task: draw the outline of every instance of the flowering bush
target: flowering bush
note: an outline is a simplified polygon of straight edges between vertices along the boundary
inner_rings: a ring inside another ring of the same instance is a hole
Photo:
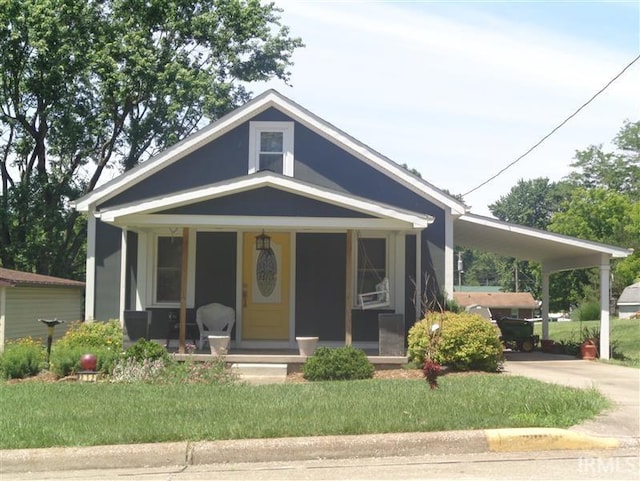
[[[80,371],[80,359],[83,354],[91,353],[96,355],[98,363],[97,370],[104,373],[110,373],[122,352],[122,329],[118,320],[113,320],[106,322],[95,321],[77,322],[73,323],[62,338],[53,343],[49,370],[59,377],[65,377]]]
[[[96,321],[74,322],[62,338],[54,344],[72,348],[78,347],[87,348],[104,348],[118,353],[122,351],[122,344],[123,338],[122,329],[118,320],[111,320],[107,322]]]
[[[18,340],[6,342],[4,351],[0,357],[0,373],[1,377],[9,379],[22,378],[35,375],[39,373],[43,367],[45,356],[43,345],[41,340],[35,340],[30,337],[26,337]]]
[[[128,358],[119,360],[115,365],[111,375],[111,381],[119,383],[148,382],[154,381],[161,377],[165,368],[165,361],[162,359],[145,359],[139,362],[135,358]]]

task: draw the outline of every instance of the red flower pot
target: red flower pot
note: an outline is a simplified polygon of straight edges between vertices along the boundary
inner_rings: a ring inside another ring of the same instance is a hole
[[[581,346],[581,355],[583,359],[591,360],[595,360],[598,356],[597,347],[594,341],[590,340],[586,340],[588,341],[583,342]]]
[[[93,354],[85,354],[81,356],[80,363],[82,370],[89,371],[95,371],[97,366],[97,357]]]

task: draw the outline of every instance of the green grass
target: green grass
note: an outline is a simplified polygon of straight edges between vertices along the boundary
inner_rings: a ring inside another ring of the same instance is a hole
[[[578,390],[500,374],[473,374],[469,375],[448,375],[440,379],[440,389],[431,391],[423,380],[386,380],[346,381],[253,386],[242,384],[172,384],[46,383],[32,382],[0,385],[0,449],[203,440],[453,430],[511,427],[567,427],[592,417],[608,406],[608,401],[595,390]]]
[[[625,357],[625,361],[608,361],[640,368],[640,320],[611,318],[611,341],[615,343],[617,351]],[[587,328],[591,331],[595,329],[599,329],[600,321],[572,321],[568,322],[549,322],[549,337],[553,340],[557,342],[561,340],[570,341],[582,341],[581,330]],[[541,323],[536,323],[534,330],[535,333],[541,335],[542,331]]]

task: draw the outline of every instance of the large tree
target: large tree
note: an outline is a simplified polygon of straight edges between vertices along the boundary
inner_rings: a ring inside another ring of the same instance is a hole
[[[302,45],[300,39],[291,37],[288,28],[279,24],[279,11],[272,3],[243,0],[0,0],[0,169],[2,192],[0,211],[0,266],[70,277],[81,276],[86,223],[69,207],[69,200],[92,191],[109,168],[117,175],[251,98],[246,84],[275,77],[289,81],[292,52]]]

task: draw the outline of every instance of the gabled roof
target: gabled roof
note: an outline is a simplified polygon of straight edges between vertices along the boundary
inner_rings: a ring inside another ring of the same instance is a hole
[[[0,286],[20,287],[21,286],[46,286],[69,287],[83,287],[86,285],[83,282],[55,277],[1,268],[0,266]]]
[[[451,208],[453,215],[462,215],[467,209],[465,204],[409,172],[404,168],[274,90],[268,90],[247,103],[178,143],[77,200],[73,204],[78,211],[88,211],[92,206],[105,201],[129,188],[155,172],[175,162],[267,109],[275,108],[356,157],[376,169],[384,173],[419,195],[441,206]]]
[[[533,296],[527,292],[519,292],[515,293],[509,292],[454,292],[454,300],[460,305],[464,307],[471,305],[478,305],[491,308],[511,308],[534,309],[538,307],[538,302],[534,300]]]
[[[627,286],[623,291],[618,300],[617,305],[640,305],[640,282]]]
[[[632,254],[634,250],[575,238],[559,234],[505,222],[495,219],[468,213],[456,219],[454,233],[454,243],[461,246],[473,248],[526,260],[530,260],[542,263],[552,271],[596,266],[602,264],[602,256],[617,258],[622,258]]]
[[[383,204],[373,203],[366,199],[300,181],[296,179],[266,171],[197,188],[174,193],[168,196],[161,196],[101,210],[98,216],[105,222],[117,222],[131,216],[138,216],[155,213],[208,200],[214,199],[264,187],[269,187],[338,206],[378,218],[389,219],[405,223],[410,228],[425,228],[435,220],[432,216],[405,210]]]

